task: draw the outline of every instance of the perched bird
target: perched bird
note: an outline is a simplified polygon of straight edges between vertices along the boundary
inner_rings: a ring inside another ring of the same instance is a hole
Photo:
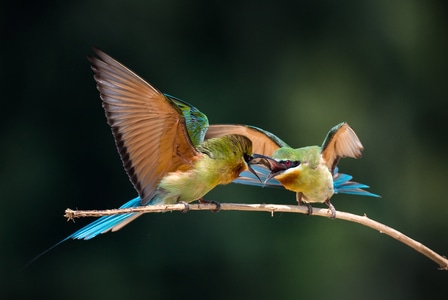
[[[124,204],[121,208],[127,208],[148,205],[186,203],[201,199],[204,195],[218,185],[231,183],[241,172],[248,170],[256,174],[249,164],[252,158],[252,144],[249,138],[236,134],[230,134],[204,141],[204,136],[208,126],[208,120],[206,116],[190,104],[172,96],[163,94],[132,71],[102,51],[94,48],[97,57],[88,56],[97,85],[109,125],[111,126],[116,145],[125,169],[139,196]],[[118,230],[141,215],[140,213],[130,213],[102,217],[77,231],[46,251],[46,252],[68,239],[90,239],[101,233]]]
[[[250,139],[241,135],[231,134],[203,141],[208,122],[206,116],[184,101],[162,93],[123,65],[100,50],[95,49],[96,57],[89,57],[94,75],[109,125],[111,126],[116,145],[125,169],[139,196],[121,207],[130,207],[160,204],[171,204],[179,202],[191,202],[200,199],[217,185],[231,183],[241,172],[252,169],[247,163],[252,159],[252,147]],[[107,216],[99,219],[73,234],[68,238],[89,239],[101,233],[118,230],[139,216],[139,212],[130,214]]]
[[[268,169],[254,167],[262,178],[265,178],[264,186],[282,186],[286,189],[296,192],[296,199],[299,205],[307,205],[309,214],[313,213],[310,203],[326,203],[331,211],[331,217],[335,218],[336,212],[329,199],[336,193],[342,193],[378,197],[378,195],[363,190],[367,185],[351,181],[352,176],[345,174],[339,173],[337,166],[340,159],[345,157],[360,158],[363,146],[352,128],[346,123],[340,123],[329,131],[321,147],[317,146],[311,146],[294,149],[273,134],[256,127],[244,125],[210,125],[205,138],[213,138],[232,133],[245,135],[252,140],[254,152],[272,157],[274,159],[266,159],[260,155],[254,155],[254,158],[261,158],[260,163],[264,164]],[[259,186],[264,184],[255,181],[255,177],[246,173],[234,181],[235,183],[251,184]]]
[[[149,205],[183,203],[188,203],[197,200],[205,202],[202,197],[217,185],[230,183],[243,172],[247,170],[258,176],[250,165],[253,153],[251,140],[243,135],[229,134],[204,141],[204,136],[209,124],[206,116],[190,104],[172,96],[163,94],[136,74],[108,55],[100,50],[94,49],[97,57],[88,56],[102,101],[108,123],[111,127],[117,148],[125,169],[139,196],[124,204],[119,208],[128,208]],[[47,252],[69,239],[91,239],[99,234],[120,229],[141,215],[141,213],[128,213],[102,217],[87,225],[41,253],[28,263],[25,268]]]

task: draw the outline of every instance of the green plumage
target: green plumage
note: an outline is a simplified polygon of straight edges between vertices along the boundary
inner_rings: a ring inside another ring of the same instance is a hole
[[[246,137],[239,135],[227,135],[227,136],[207,140],[196,148],[203,155],[195,162],[190,170],[172,172],[165,175],[158,186],[155,198],[149,203],[154,204],[172,204],[180,201],[185,202],[191,202],[199,199],[219,184],[226,184],[230,183],[242,172],[247,169],[245,158],[250,157],[252,153],[251,141]]]
[[[208,119],[206,115],[200,111],[195,107],[187,102],[180,99],[167,94],[163,94],[175,103],[181,111],[185,119],[189,136],[194,146],[200,145],[204,140],[205,135],[209,125]]]

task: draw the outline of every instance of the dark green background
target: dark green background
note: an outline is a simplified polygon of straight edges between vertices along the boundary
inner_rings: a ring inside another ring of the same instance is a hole
[[[25,270],[19,271],[29,259],[92,220],[88,219],[67,223],[63,217],[65,208],[94,209],[118,207],[136,195],[121,165],[86,58],[93,44],[109,53],[163,91],[189,101],[207,114],[211,123],[242,123],[255,125],[273,132],[293,146],[320,144],[329,129],[343,120],[350,123],[366,147],[361,160],[344,159],[339,168],[371,186],[371,191],[382,195],[381,199],[336,194],[332,200],[338,210],[363,214],[391,226],[443,254],[448,255],[447,147],[448,87],[448,6],[445,1],[239,1],[235,2],[189,1],[13,1],[3,3],[1,9],[1,119],[0,212],[1,298],[84,299],[407,299],[446,299],[447,272],[437,271],[437,265],[422,255],[385,235],[354,223],[296,214],[277,214],[238,212],[201,212],[153,214],[142,217],[121,231],[100,236],[90,241],[68,241],[45,255]],[[229,184],[212,191],[205,199],[225,202],[294,204],[294,193]]]

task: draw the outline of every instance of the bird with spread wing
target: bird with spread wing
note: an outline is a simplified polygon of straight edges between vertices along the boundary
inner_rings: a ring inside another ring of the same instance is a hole
[[[331,211],[331,217],[335,218],[336,212],[329,199],[336,193],[340,193],[379,197],[378,195],[363,190],[367,185],[351,181],[352,176],[338,172],[337,165],[340,159],[346,157],[359,158],[363,149],[361,142],[351,127],[345,122],[337,125],[330,130],[321,146],[308,146],[294,149],[272,133],[253,126],[243,125],[209,125],[205,138],[214,138],[228,134],[241,134],[251,139],[254,152],[266,156],[272,157],[274,159],[267,159],[255,154],[254,158],[261,157],[259,161],[262,165],[254,167],[259,176],[255,177],[251,174],[244,173],[233,182],[244,184],[250,184],[260,186],[283,187],[288,190],[296,192],[296,199],[299,205],[307,205],[309,214],[313,213],[310,203],[326,203]],[[265,180],[262,184],[258,179],[259,177]]]

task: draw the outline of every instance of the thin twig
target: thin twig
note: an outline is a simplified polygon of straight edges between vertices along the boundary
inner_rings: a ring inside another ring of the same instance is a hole
[[[371,228],[389,236],[405,244],[424,255],[438,264],[441,270],[448,270],[448,259],[438,254],[424,245],[412,239],[400,232],[392,228],[371,219],[365,215],[361,216],[349,213],[336,211],[336,219],[340,219],[361,224]],[[69,220],[74,220],[75,218],[88,217],[98,217],[118,214],[122,214],[135,212],[146,213],[180,211],[184,211],[187,207],[185,204],[168,205],[146,206],[120,209],[100,210],[76,210],[66,209],[64,216]],[[304,206],[290,205],[258,204],[245,204],[221,203],[220,210],[226,211],[230,210],[235,211],[254,211],[269,212],[272,216],[277,212],[301,213],[306,215],[308,208]],[[216,204],[208,203],[206,204],[189,204],[187,210],[216,210]],[[313,208],[312,216],[329,217],[329,209]]]

